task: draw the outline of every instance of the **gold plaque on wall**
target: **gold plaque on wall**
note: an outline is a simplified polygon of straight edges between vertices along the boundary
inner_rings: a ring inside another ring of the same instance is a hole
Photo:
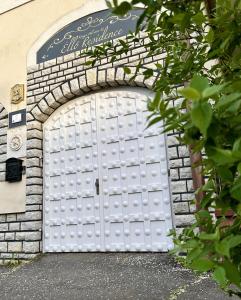
[[[17,104],[24,100],[24,84],[17,84],[11,88],[11,103],[13,104]]]

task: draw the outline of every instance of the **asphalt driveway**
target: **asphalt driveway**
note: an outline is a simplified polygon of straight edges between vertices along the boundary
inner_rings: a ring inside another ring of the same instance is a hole
[[[0,300],[6,300],[24,299],[31,300],[44,299],[59,300],[66,299],[70,300],[83,299],[125,300],[130,299],[186,300],[190,299],[201,300],[207,299],[216,300],[237,299],[236,297],[230,298],[222,293],[211,279],[206,276],[198,277],[188,270],[181,268],[168,254],[136,254],[122,253],[117,254],[91,253],[84,253],[82,254],[54,254],[44,255],[34,261],[16,268],[8,268],[0,267]]]

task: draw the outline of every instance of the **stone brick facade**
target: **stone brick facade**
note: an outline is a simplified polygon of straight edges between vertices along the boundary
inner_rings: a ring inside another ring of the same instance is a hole
[[[143,69],[157,63],[165,64],[165,53],[152,57],[145,57],[145,46],[134,45],[127,54],[117,57],[115,61],[111,63],[111,58],[105,58],[99,61],[94,68],[84,65],[88,57],[81,57],[79,52],[48,61],[28,68],[27,101],[27,168],[26,172],[27,178],[27,200],[25,213],[17,214],[0,215],[0,261],[11,259],[29,259],[42,251],[42,212],[43,190],[42,164],[43,150],[43,138],[42,125],[55,110],[63,104],[75,98],[93,91],[120,86],[139,86],[151,89],[156,79],[155,75],[145,81],[143,75],[138,75],[134,81],[129,81],[132,76],[124,73],[122,66],[128,66],[133,70],[139,59],[143,59]],[[189,153],[185,146],[179,145],[176,139],[177,134],[173,133],[167,136],[171,187],[174,215],[174,223],[177,228],[182,228],[192,223],[194,218],[193,213],[195,208],[190,201],[194,199],[193,192]],[[5,161],[6,148],[7,114],[4,108],[0,108],[0,162]],[[4,167],[0,163],[0,179],[4,179]],[[144,44],[149,41],[144,38]]]
[[[41,209],[40,205],[36,205],[36,201],[35,200],[32,206],[32,203],[27,203],[26,208],[26,213],[8,214],[0,215],[0,263],[4,261],[8,261],[10,259],[28,259],[34,257],[36,252],[39,252],[39,242],[41,239],[41,232],[36,230],[36,228],[40,228],[41,224]],[[0,181],[5,181],[5,162],[7,158],[7,139],[8,117],[8,113],[4,107],[0,106]],[[41,204],[41,201],[38,202]],[[38,223],[38,227],[36,226]],[[14,191],[13,196],[14,198]]]
[[[8,119],[8,114],[5,108],[0,104],[0,181],[4,181],[5,179],[5,162],[7,158],[7,137]]]

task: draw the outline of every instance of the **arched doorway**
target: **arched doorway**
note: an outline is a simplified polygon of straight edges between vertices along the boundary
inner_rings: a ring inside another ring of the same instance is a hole
[[[131,88],[123,87],[99,92],[81,97],[71,101],[57,109],[44,124],[44,227],[43,248],[44,252],[130,251],[168,251],[172,246],[172,241],[167,235],[172,226],[172,219],[165,136],[157,125],[145,131],[147,111],[146,105],[150,91],[140,88]]]

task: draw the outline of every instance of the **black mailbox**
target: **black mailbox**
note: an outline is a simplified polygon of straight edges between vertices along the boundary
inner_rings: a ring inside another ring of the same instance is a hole
[[[6,160],[6,181],[9,182],[18,182],[22,180],[22,176],[23,172],[24,169],[22,165],[23,161],[19,159],[15,158],[10,158]]]

